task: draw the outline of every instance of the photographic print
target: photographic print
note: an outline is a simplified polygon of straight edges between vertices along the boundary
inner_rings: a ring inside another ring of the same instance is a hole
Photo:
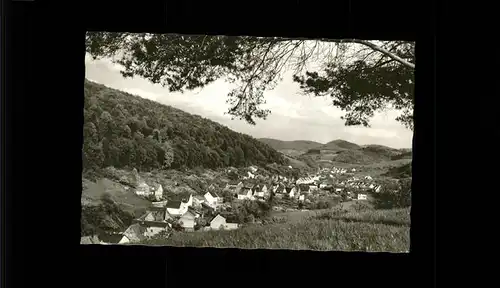
[[[414,42],[352,39],[294,39],[275,37],[88,32],[86,36],[86,59],[82,192],[81,244],[124,245],[146,245],[256,249],[285,249],[330,251],[409,252],[410,228],[414,86]]]

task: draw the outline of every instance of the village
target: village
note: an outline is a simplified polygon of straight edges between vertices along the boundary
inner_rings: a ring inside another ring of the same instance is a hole
[[[247,169],[246,174],[228,182],[216,183],[211,183],[205,191],[201,191],[179,200],[173,200],[160,184],[147,185],[143,180],[139,181],[135,190],[136,195],[152,200],[151,205],[146,213],[134,220],[132,224],[123,233],[118,233],[121,237],[117,243],[102,242],[97,236],[86,236],[81,239],[81,244],[133,244],[152,237],[167,237],[176,231],[202,233],[207,231],[239,229],[249,221],[253,224],[262,224],[262,219],[254,218],[244,221],[233,216],[240,205],[252,202],[264,205],[273,199],[270,209],[275,212],[305,211],[310,207],[315,210],[313,203],[321,199],[336,199],[338,203],[360,201],[366,201],[371,193],[378,193],[381,188],[371,176],[357,176],[355,168],[348,169],[335,167],[318,169],[315,173],[308,173],[297,178],[278,175],[261,174],[258,167],[252,166]]]

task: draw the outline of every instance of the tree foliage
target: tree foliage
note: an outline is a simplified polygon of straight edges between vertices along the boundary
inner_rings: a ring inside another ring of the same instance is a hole
[[[369,119],[378,111],[393,107],[403,112],[397,119],[409,128],[413,129],[414,46],[414,42],[396,41],[367,41],[355,39],[328,39],[324,41],[317,40],[289,39],[272,37],[264,38],[241,36],[194,36],[151,34],[142,33],[134,34],[128,33],[88,32],[86,38],[87,52],[95,58],[110,57],[123,66],[122,75],[126,77],[140,76],[169,88],[170,91],[183,91],[202,87],[222,78],[237,85],[229,92],[227,101],[231,106],[227,114],[246,120],[249,124],[255,124],[254,118],[265,118],[272,112],[262,106],[265,102],[264,91],[273,89],[284,76],[286,71],[293,71],[293,80],[298,83],[305,94],[331,97],[333,104],[346,112],[344,119],[346,125],[360,125],[369,126]]]
[[[197,167],[216,168],[225,167],[229,165],[237,167],[252,165],[263,165],[274,162],[284,164],[285,160],[279,153],[268,146],[249,136],[235,132],[226,127],[204,118],[186,113],[180,110],[109,88],[86,80],[85,89],[83,163],[84,169],[99,168],[113,166],[117,168],[132,167],[143,170],[147,170],[167,168],[193,168]]]
[[[411,206],[411,195],[412,178],[407,177],[398,180],[392,185],[385,185],[379,193],[373,193],[374,199],[374,204],[377,209],[382,209],[405,208]]]

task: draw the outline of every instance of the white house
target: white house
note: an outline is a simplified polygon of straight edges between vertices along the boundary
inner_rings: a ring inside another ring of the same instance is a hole
[[[173,216],[179,216],[183,215],[187,212],[188,208],[188,205],[187,205],[181,201],[168,201],[166,205],[166,209],[169,214]]]
[[[372,180],[374,179],[370,176],[365,176],[365,179],[368,180]]]
[[[370,184],[369,187],[371,189],[372,189],[376,186],[374,184]]]
[[[224,229],[225,230],[231,230],[239,228],[237,223],[226,223],[226,219],[219,214],[215,217],[214,217],[210,223],[210,228],[214,230]]]
[[[135,193],[137,194],[135,195],[146,197],[152,195],[152,193],[150,190],[150,188],[145,182],[141,181],[142,182],[138,183]]]
[[[248,187],[244,187],[240,189],[237,195],[237,199],[242,200],[248,199],[251,200],[252,198],[252,189]]]
[[[160,201],[163,197],[163,189],[161,184],[157,184],[159,185],[154,188],[154,196],[157,201]]]
[[[205,203],[212,207],[216,207],[218,202],[217,199],[217,197],[211,194],[213,193],[210,192],[204,193]]]
[[[337,188],[336,187],[335,192],[341,192],[342,190],[342,188]]]
[[[381,189],[381,186],[380,185],[376,187],[375,190],[376,193],[379,193]]]
[[[358,194],[357,196],[357,200],[367,200],[367,195],[365,194]]]
[[[326,183],[322,183],[319,185],[319,189],[320,187],[322,189],[327,187],[327,184]]]
[[[265,193],[263,190],[263,186],[261,185],[255,185],[253,188],[253,195],[254,197],[258,197],[263,198]]]
[[[254,173],[258,171],[258,168],[254,166],[250,166],[249,169]]]
[[[304,201],[305,199],[305,195],[303,194],[299,196],[298,200],[300,201]]]
[[[183,214],[179,220],[180,225],[187,231],[194,231],[195,221],[196,218],[198,218],[198,214],[190,210],[188,210],[184,215]]]

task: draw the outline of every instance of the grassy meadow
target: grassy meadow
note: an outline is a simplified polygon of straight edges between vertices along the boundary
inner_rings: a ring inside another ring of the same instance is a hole
[[[401,209],[354,211],[345,211],[334,209],[305,217],[298,222],[276,223],[261,225],[249,225],[240,229],[231,231],[187,232],[175,232],[168,238],[159,237],[147,240],[138,244],[147,245],[159,245],[200,247],[262,249],[285,249],[335,251],[400,252],[408,252],[410,243],[410,208]]]

